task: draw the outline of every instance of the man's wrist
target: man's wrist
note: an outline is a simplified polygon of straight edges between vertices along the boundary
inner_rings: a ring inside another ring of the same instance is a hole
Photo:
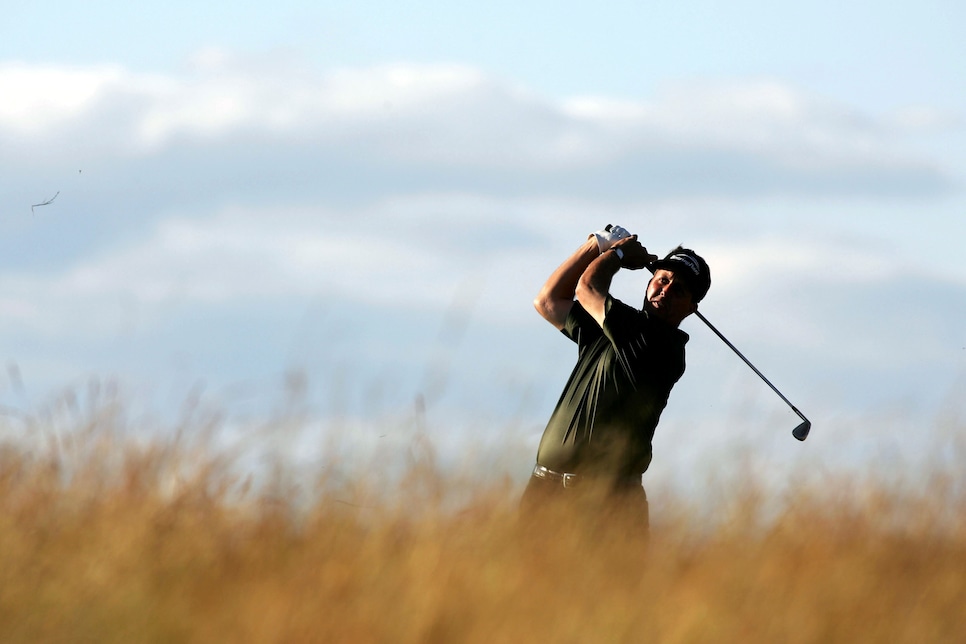
[[[616,255],[620,263],[622,264],[624,253],[619,247],[612,247],[612,248],[608,250],[612,251]]]

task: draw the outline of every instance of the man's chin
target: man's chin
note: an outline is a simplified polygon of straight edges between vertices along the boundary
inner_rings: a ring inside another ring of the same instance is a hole
[[[661,306],[660,304],[656,304],[648,301],[645,305],[645,309],[650,315],[662,320],[666,319],[668,312],[666,308]]]
[[[652,318],[673,327],[678,327],[682,320],[678,319],[671,314],[670,310],[666,307],[658,305],[656,306],[652,303],[648,302],[645,307],[645,309]]]

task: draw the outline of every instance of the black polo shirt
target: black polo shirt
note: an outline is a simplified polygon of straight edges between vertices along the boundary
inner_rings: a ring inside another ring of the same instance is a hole
[[[574,303],[562,332],[578,345],[578,360],[542,436],[537,455],[538,464],[556,471],[630,477],[643,473],[651,462],[651,440],[672,388],[684,373],[686,333],[621,302],[608,295],[603,330],[578,302]]]

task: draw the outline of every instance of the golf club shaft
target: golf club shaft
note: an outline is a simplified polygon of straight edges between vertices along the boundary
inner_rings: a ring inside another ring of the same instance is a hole
[[[774,386],[745,356],[704,316],[698,310],[693,313],[730,348],[737,355],[793,410],[803,421],[807,421],[804,415]]]
[[[730,348],[750,368],[782,399],[803,422],[793,430],[793,436],[800,441],[804,441],[810,431],[811,423],[750,361],[713,325],[699,311],[695,310],[694,314]],[[653,274],[655,270],[652,264],[646,266],[647,270]]]

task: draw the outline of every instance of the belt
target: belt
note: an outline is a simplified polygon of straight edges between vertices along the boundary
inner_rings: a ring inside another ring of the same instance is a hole
[[[573,473],[563,473],[552,470],[538,464],[534,468],[532,474],[534,477],[561,483],[564,488],[572,488],[578,483],[578,475]]]
[[[574,488],[579,482],[589,477],[584,474],[566,473],[558,472],[537,464],[534,468],[532,474],[534,477],[559,483],[565,488]],[[612,482],[617,488],[641,486],[641,474],[636,474],[625,477],[620,477]]]

